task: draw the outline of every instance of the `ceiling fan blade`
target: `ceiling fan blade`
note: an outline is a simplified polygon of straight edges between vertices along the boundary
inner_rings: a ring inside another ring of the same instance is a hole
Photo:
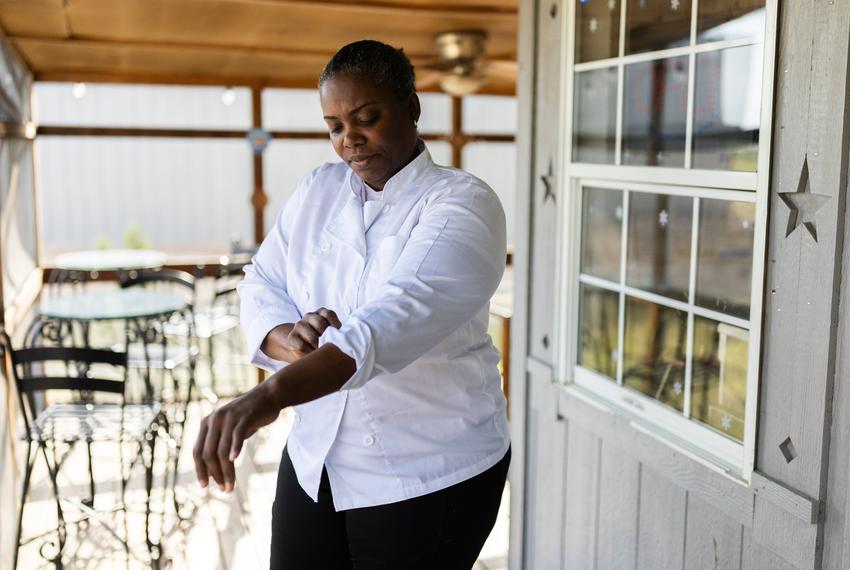
[[[439,71],[430,70],[421,73],[417,73],[416,82],[416,86],[417,90],[425,90],[438,85],[443,72]]]
[[[518,70],[518,65],[516,61],[508,60],[491,60],[487,62],[487,75],[496,78],[505,80],[516,81]]]

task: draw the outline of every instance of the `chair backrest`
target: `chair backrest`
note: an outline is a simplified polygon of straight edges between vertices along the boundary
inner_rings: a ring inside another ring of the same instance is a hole
[[[121,279],[120,284],[121,288],[127,288],[141,285],[163,283],[168,283],[180,286],[186,288],[194,293],[196,286],[196,278],[188,272],[176,269],[166,268],[152,270],[145,270],[138,272],[132,272]]]
[[[10,358],[12,371],[27,429],[29,428],[35,416],[33,405],[36,395],[58,390],[90,394],[97,393],[106,393],[121,396],[123,402],[128,372],[128,360],[127,353],[101,349],[70,347],[38,347],[14,349],[10,337],[4,332],[0,332],[4,352]],[[107,365],[117,369],[116,378],[99,378],[91,374],[92,366]],[[50,374],[48,363],[64,363],[64,374]]]

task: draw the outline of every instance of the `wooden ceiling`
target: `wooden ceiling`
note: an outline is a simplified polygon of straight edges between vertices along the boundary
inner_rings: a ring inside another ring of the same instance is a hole
[[[508,62],[516,60],[517,0],[153,0],[0,0],[0,25],[38,80],[138,83],[168,83],[297,87],[313,87],[324,64],[341,45],[363,38],[376,39],[403,48],[416,66],[435,60],[434,35],[447,30],[482,29],[488,33],[487,59]],[[513,94],[515,81],[495,74],[481,91],[487,93]]]

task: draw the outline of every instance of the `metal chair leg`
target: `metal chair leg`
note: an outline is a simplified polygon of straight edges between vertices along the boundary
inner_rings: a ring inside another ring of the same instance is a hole
[[[24,508],[27,499],[31,475],[37,453],[37,447],[34,454],[34,447],[33,442],[28,441],[27,448],[27,461],[24,474],[21,502],[19,509],[16,542],[16,548],[13,560],[13,568],[16,569],[22,534],[22,523]]]
[[[64,514],[61,504],[60,495],[58,485],[58,466],[51,464],[47,451],[47,446],[45,443],[38,444],[42,452],[49,474],[56,504],[57,514],[57,519],[58,549],[54,561],[58,568],[62,566],[61,557],[65,545],[66,533]]]
[[[214,337],[211,333],[207,339],[208,349],[208,358],[210,374],[210,384],[212,392],[218,396],[216,375],[215,368],[214,345]]]
[[[159,559],[160,555],[159,549],[160,545],[152,541],[151,536],[150,522],[152,510],[151,509],[151,499],[153,483],[153,472],[155,460],[155,453],[157,436],[153,433],[148,433],[146,437],[148,444],[149,456],[149,460],[145,466],[146,511],[145,512],[145,536],[148,549],[153,565]]]
[[[90,493],[88,501],[88,505],[94,508],[95,488],[94,474],[93,470],[92,449],[92,441],[86,441],[87,456],[89,473],[90,477],[89,484],[89,491]],[[84,505],[87,501],[83,501]]]

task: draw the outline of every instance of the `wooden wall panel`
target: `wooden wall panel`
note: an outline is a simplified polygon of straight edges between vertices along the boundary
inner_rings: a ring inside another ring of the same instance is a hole
[[[734,522],[701,498],[690,494],[688,500],[687,523],[685,546],[685,569],[699,570],[708,569],[731,569],[740,567],[743,535],[743,525]]]
[[[795,567],[778,555],[753,540],[751,529],[744,527],[743,532],[742,552],[741,561],[741,570],[794,570]]]
[[[560,101],[561,97],[560,82],[563,45],[562,33],[563,25],[560,3],[542,1],[537,14],[537,48],[540,55],[537,64],[536,87],[534,179],[535,185],[532,196],[531,225],[532,230],[530,256],[530,317],[528,342],[530,354],[545,362],[554,363],[556,336],[555,332],[557,297],[556,285],[558,281],[556,273],[558,249],[557,212],[559,205],[559,182],[553,174],[558,172],[559,148]]]
[[[641,478],[637,563],[638,569],[653,570],[681,570],[684,562],[684,555],[687,501],[687,493],[684,489],[673,484],[663,476],[644,466]]]
[[[641,465],[623,449],[603,440],[600,460],[599,479],[599,495],[596,567],[600,569],[606,568],[628,570],[636,567],[637,539],[641,477]]]
[[[564,516],[564,568],[568,570],[580,570],[595,567],[600,492],[599,483],[599,473],[601,442],[593,433],[574,424],[570,424],[567,447],[566,470],[566,504]]]
[[[768,234],[763,357],[756,468],[791,488],[815,498],[823,498],[825,473],[834,366],[836,326],[839,314],[838,293],[842,228],[847,175],[846,104],[848,38],[850,34],[850,4],[846,2],[823,2],[815,0],[782,3],[780,16],[770,201],[771,215]],[[807,191],[813,207],[807,207],[796,217],[800,227],[794,227],[793,215],[781,193]],[[797,455],[789,462],[778,447],[789,437]],[[816,241],[801,224],[808,221],[816,229]]]
[[[525,514],[526,535],[525,540],[525,569],[536,569],[559,570],[562,566],[564,510],[565,500],[565,482],[568,423],[558,420],[556,391],[558,386],[552,383],[552,374],[549,368],[530,360],[529,372],[527,378],[529,385],[528,430],[526,455],[528,463]]]

